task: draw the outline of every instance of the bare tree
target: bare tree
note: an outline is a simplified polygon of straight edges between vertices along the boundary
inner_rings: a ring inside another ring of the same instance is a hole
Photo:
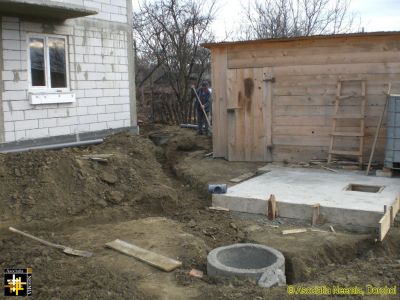
[[[200,43],[211,41],[212,37],[210,26],[213,19],[215,0],[157,0],[149,2],[144,0],[133,16],[134,28],[137,39],[138,54],[147,59],[148,63],[151,67],[147,75],[142,74],[142,80],[152,76],[155,70],[162,70],[165,78],[173,92],[174,101],[170,101],[166,108],[174,123],[188,122],[191,116],[192,96],[190,89],[194,72],[198,84],[209,65],[210,59],[210,53],[201,47]]]
[[[287,37],[300,36],[307,36],[319,34],[334,34],[343,33],[351,31],[354,25],[355,18],[355,14],[349,11],[350,0],[256,0],[249,3],[245,10],[245,17],[247,23],[242,30],[243,33],[242,38],[251,39]]]

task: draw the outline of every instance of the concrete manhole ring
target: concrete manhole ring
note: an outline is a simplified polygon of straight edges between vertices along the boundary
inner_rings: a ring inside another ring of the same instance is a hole
[[[214,277],[218,276],[233,277],[242,277],[254,279],[260,287],[271,287],[277,285],[286,285],[285,268],[285,259],[282,253],[273,248],[262,245],[249,243],[245,243],[243,244],[235,244],[214,249],[208,254],[207,261],[207,270],[208,276]]]

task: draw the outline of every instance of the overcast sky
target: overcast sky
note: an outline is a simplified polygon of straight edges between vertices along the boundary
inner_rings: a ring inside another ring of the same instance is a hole
[[[361,18],[361,25],[365,31],[400,31],[400,0],[352,0],[350,10],[359,14]],[[217,0],[218,9],[213,27],[217,37],[217,41],[223,39],[225,35],[225,30],[230,31],[236,27],[240,21],[240,11],[242,6],[241,3],[246,3],[253,0]],[[140,0],[133,0],[134,7],[137,7]]]

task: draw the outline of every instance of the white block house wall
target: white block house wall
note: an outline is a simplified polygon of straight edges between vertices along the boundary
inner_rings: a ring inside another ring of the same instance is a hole
[[[135,101],[133,43],[131,20],[132,0],[57,0],[51,2],[60,2],[79,5],[97,11],[95,15],[58,21],[44,21],[16,16],[1,16],[1,24],[0,65],[1,69],[0,120],[0,143],[6,143],[43,138],[71,135],[75,136],[85,133],[124,128],[137,129]],[[66,44],[66,68],[68,88],[59,90],[44,90],[32,88],[30,66],[29,37],[37,37],[46,39],[46,37],[65,38]]]

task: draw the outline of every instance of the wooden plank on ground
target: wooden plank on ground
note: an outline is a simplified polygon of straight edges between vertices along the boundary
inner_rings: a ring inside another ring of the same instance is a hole
[[[390,228],[391,223],[390,214],[390,210],[387,210],[386,212],[380,220],[379,223],[379,241],[383,241]]]
[[[293,234],[307,232],[307,229],[301,228],[299,229],[295,229],[283,230],[282,233],[284,235]]]
[[[167,272],[169,272],[181,266],[182,262],[169,258],[147,250],[126,242],[118,239],[113,241],[105,244],[108,247],[128,255],[134,257],[143,262]]]
[[[235,178],[229,180],[230,182],[235,183],[239,183],[252,177],[256,175],[254,172],[249,172],[245,173]]]
[[[214,206],[212,206],[207,209],[211,210],[220,211],[225,211],[229,212],[230,210],[226,208],[222,207]]]

